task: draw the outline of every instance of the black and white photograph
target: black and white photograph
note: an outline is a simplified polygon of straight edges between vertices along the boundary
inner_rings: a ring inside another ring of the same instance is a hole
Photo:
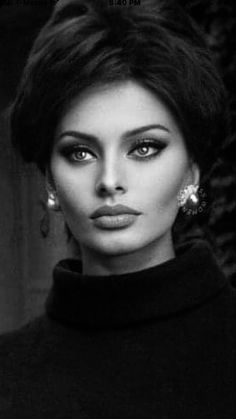
[[[231,0],[76,0],[0,0],[0,419],[236,419],[236,7]]]

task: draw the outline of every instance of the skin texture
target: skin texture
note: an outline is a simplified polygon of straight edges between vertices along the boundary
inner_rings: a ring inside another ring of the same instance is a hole
[[[98,86],[86,90],[67,107],[57,127],[50,165],[47,175],[47,187],[55,193],[66,221],[81,249],[84,274],[109,275],[141,270],[161,263],[175,256],[171,232],[178,211],[177,196],[181,188],[189,184],[198,182],[199,174],[198,168],[189,158],[183,137],[174,118],[166,106],[151,92],[134,81],[130,81],[104,86]],[[134,217],[134,222],[124,228],[105,229],[97,227],[90,217],[95,210],[104,205],[112,206],[118,204],[127,205],[141,214]],[[139,133],[129,132],[150,125],[161,125],[161,127],[146,128]],[[83,138],[79,133],[87,134],[96,138]],[[77,134],[67,134],[72,131]],[[77,147],[83,145],[83,150]]]

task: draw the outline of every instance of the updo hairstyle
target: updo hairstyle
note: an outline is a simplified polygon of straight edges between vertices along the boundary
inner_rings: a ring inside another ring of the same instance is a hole
[[[158,96],[173,114],[184,136],[187,148],[193,160],[199,164],[203,176],[207,175],[218,156],[226,135],[227,118],[225,89],[216,69],[202,33],[195,23],[175,1],[167,0],[141,0],[141,5],[111,6],[108,0],[61,0],[56,6],[51,18],[41,30],[32,48],[21,79],[16,98],[11,108],[10,121],[12,142],[20,152],[25,161],[36,163],[40,170],[44,173],[50,161],[55,129],[68,103],[88,87],[130,80],[134,80]]]

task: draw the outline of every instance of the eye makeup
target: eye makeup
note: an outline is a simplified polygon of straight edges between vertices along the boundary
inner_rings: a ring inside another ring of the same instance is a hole
[[[95,153],[88,145],[76,143],[71,143],[63,144],[59,146],[59,153],[70,162],[81,163],[90,161],[95,159],[96,157]]]
[[[130,138],[121,141],[122,147],[124,147],[126,157],[136,160],[143,161],[147,161],[154,158],[160,154],[168,145],[168,140],[153,137],[149,136],[151,137],[146,137],[134,139]],[[58,146],[59,153],[64,157],[71,163],[85,163],[94,160],[104,153],[102,150],[102,145],[98,141],[92,146],[86,142],[87,143],[80,143],[79,139],[73,138],[69,138],[67,141],[63,140]]]
[[[167,147],[167,143],[163,140],[152,138],[143,138],[141,139],[137,139],[132,146],[132,148],[130,152],[129,153],[130,156],[139,160],[149,160],[156,157],[158,155]]]

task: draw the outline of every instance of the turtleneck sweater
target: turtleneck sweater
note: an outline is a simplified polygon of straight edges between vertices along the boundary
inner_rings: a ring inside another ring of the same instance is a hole
[[[236,419],[236,293],[222,273],[209,247],[203,242],[182,246],[173,259],[145,270],[118,275],[102,276],[83,275],[81,263],[73,259],[62,260],[53,270],[53,284],[47,299],[45,313],[19,330],[3,335],[0,339],[0,419],[28,418],[125,419],[178,419],[189,418]]]

